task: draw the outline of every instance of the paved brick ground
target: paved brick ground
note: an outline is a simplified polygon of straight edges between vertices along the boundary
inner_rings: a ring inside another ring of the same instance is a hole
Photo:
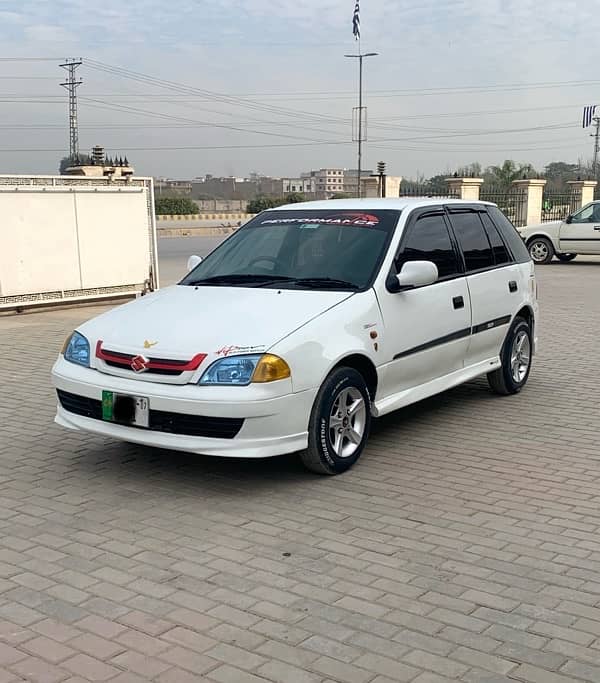
[[[494,398],[480,380],[380,421],[360,465],[342,478],[321,478],[305,473],[293,458],[249,462],[187,457],[60,430],[52,424],[54,401],[48,379],[50,365],[67,332],[96,311],[83,309],[0,319],[0,683],[86,681],[184,683],[203,680],[219,683],[368,683],[461,681],[469,683],[600,681],[600,400],[600,263],[577,262],[540,268],[543,344],[529,386],[520,397]]]

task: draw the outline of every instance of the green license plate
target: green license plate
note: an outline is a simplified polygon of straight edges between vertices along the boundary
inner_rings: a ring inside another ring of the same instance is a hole
[[[149,403],[148,398],[144,397],[122,394],[104,390],[102,393],[102,420],[113,422],[120,424],[145,428],[149,428]]]

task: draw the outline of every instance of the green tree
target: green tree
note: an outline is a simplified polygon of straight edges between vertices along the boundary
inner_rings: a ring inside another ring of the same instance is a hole
[[[293,193],[288,193],[285,197],[285,203],[289,204],[305,202],[305,198],[304,194],[296,192],[291,192]]]
[[[198,206],[195,202],[188,198],[182,197],[157,197],[155,200],[155,213],[158,215],[189,215],[198,213]]]
[[[482,165],[478,162],[473,162],[456,170],[459,177],[481,177],[482,171]]]
[[[256,214],[268,209],[273,208],[281,204],[283,201],[261,195],[260,195],[255,198],[249,201],[247,207],[247,212],[252,214]]]
[[[487,168],[484,174],[484,179],[487,184],[491,184],[506,189],[510,188],[513,182],[518,179],[535,177],[537,173],[531,164],[518,164],[512,160],[505,160],[501,166],[491,166]]]
[[[547,181],[546,189],[556,192],[566,192],[568,187],[566,183],[570,180],[575,180],[582,171],[578,164],[571,164],[563,162],[552,162],[545,167],[544,176]]]

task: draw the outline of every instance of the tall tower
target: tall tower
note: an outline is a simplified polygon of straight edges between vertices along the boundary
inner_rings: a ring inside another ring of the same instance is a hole
[[[68,75],[66,81],[60,84],[67,89],[69,96],[69,156],[72,163],[76,163],[79,158],[78,116],[77,105],[77,87],[82,84],[82,80],[76,80],[76,69],[82,64],[82,60],[69,59],[64,63],[59,65],[66,70]]]

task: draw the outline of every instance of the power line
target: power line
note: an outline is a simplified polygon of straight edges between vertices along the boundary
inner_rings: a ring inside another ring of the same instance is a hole
[[[187,123],[200,123],[205,124],[209,123],[211,127],[246,133],[253,133],[273,137],[278,137],[316,142],[321,140],[293,135],[243,128],[222,123],[199,121],[158,112],[154,112],[124,105],[117,105],[85,97],[81,99],[91,105],[118,111],[125,111],[129,113],[139,114]]]
[[[130,151],[168,151],[227,150],[277,148],[283,148],[306,147],[324,145],[348,145],[347,141],[319,141],[313,142],[278,144],[233,145],[189,146],[137,147],[126,147]],[[63,152],[63,148],[0,148],[0,153],[50,153]],[[123,147],[104,147],[108,151],[120,151]]]
[[[298,118],[311,118],[315,123],[324,120],[336,120],[335,117],[309,112],[273,106],[247,99],[222,94],[167,80],[159,79],[143,74],[118,67],[114,67],[95,60],[87,60],[86,64],[91,68],[139,82],[183,93],[201,94],[212,100],[233,106],[248,108]]]

